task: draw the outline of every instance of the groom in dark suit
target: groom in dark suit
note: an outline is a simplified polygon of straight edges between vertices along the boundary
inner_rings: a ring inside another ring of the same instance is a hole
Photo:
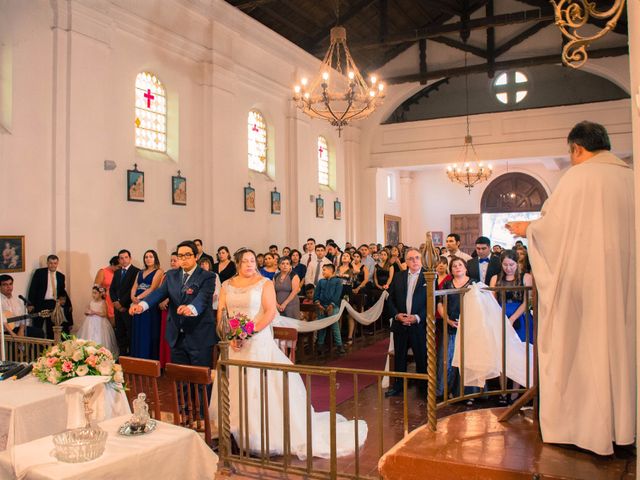
[[[118,260],[121,268],[115,272],[113,278],[109,291],[114,306],[115,326],[115,331],[120,355],[128,355],[130,348],[132,329],[132,318],[128,311],[129,307],[132,303],[131,296],[132,289],[140,269],[131,264],[131,253],[124,249],[119,251],[118,256]]]
[[[394,335],[394,371],[407,372],[407,356],[408,348],[412,349],[416,364],[416,373],[426,373],[426,287],[420,252],[414,248],[409,248],[405,254],[407,269],[401,272],[395,277],[390,289],[389,310],[393,317],[391,329]],[[402,395],[403,390],[403,383],[401,379],[396,379],[390,389],[385,393],[386,397]]]
[[[217,343],[216,324],[212,304],[216,274],[201,269],[196,262],[198,251],[194,241],[184,241],[177,246],[177,256],[182,268],[167,271],[165,280],[161,286],[150,294],[139,304],[130,306],[129,313],[132,315],[140,313],[169,298],[169,312],[166,329],[165,337],[170,346],[172,363],[212,367],[213,346]]]
[[[492,277],[499,274],[501,270],[500,256],[491,256],[491,248],[490,239],[484,236],[479,236],[475,242],[475,248],[477,257],[472,259],[467,262],[467,273],[470,278],[476,282],[481,282],[489,286]]]

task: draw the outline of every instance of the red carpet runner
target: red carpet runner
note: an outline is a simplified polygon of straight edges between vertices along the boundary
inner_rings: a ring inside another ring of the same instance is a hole
[[[384,370],[390,340],[387,338],[349,354],[344,357],[328,363],[325,367],[332,367],[375,370]],[[313,376],[311,383],[311,400],[315,411],[329,411],[329,377]],[[353,375],[337,374],[337,396],[336,405],[353,398],[354,394],[354,382]],[[362,390],[377,381],[375,376],[358,375],[358,392]]]

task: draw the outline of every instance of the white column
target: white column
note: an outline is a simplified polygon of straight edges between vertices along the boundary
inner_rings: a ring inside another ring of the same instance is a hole
[[[409,226],[411,223],[412,213],[411,191],[413,180],[412,173],[409,171],[400,171],[400,190],[399,195],[402,221],[401,224],[401,241],[407,245],[413,245],[410,237],[411,233]]]
[[[357,240],[356,234],[358,218],[358,212],[357,205],[359,182],[362,178],[358,175],[357,166],[359,165],[358,158],[360,150],[360,139],[361,133],[360,129],[354,126],[350,126],[343,130],[344,144],[344,194],[342,202],[343,207],[343,219],[345,222],[345,240],[354,244]]]
[[[200,181],[202,194],[202,208],[203,216],[201,220],[202,230],[205,246],[205,251],[211,252],[220,245],[214,242],[215,233],[214,216],[214,188],[210,187],[216,185],[216,178],[214,172],[214,135],[204,134],[202,140],[202,144],[203,174],[201,179],[193,179],[193,181]],[[200,85],[202,96],[202,103],[204,107],[202,111],[203,132],[212,132],[213,128],[213,112],[214,108],[213,95],[213,63],[209,62],[200,62]]]
[[[60,256],[65,269],[70,273],[72,266],[68,263],[69,257],[70,231],[69,221],[70,213],[70,171],[71,145],[70,141],[71,69],[71,49],[72,45],[71,20],[71,5],[69,1],[51,1],[52,13],[52,59],[53,63],[52,102],[52,120],[51,143],[52,175],[51,222],[50,226],[51,242],[50,253],[55,253]]]
[[[303,113],[296,107],[295,103],[292,99],[289,103],[287,117],[287,130],[286,173],[285,177],[286,187],[286,192],[282,198],[282,204],[283,214],[285,215],[286,243],[294,248],[299,249],[305,233],[300,231],[300,223],[299,219],[300,211],[299,204],[301,200],[300,193],[299,164],[303,154],[300,138],[304,129],[302,127],[306,120],[302,118]],[[304,194],[302,200],[305,201]]]

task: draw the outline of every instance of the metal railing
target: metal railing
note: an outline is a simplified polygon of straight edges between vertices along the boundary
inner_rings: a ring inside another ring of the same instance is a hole
[[[363,376],[375,376],[375,405],[367,404],[367,419],[375,406],[376,413],[377,439],[368,438],[366,448],[375,451],[381,457],[385,452],[384,406],[383,383],[384,377],[401,379],[403,388],[403,436],[410,432],[408,393],[408,380],[427,381],[427,401],[422,424],[426,423],[433,432],[437,429],[437,411],[447,405],[486,395],[509,395],[530,393],[535,390],[536,381],[529,376],[530,365],[529,352],[533,347],[535,366],[536,358],[535,341],[531,346],[528,338],[529,322],[537,323],[537,300],[534,287],[494,287],[485,289],[496,293],[502,306],[502,319],[506,313],[506,296],[509,291],[522,292],[527,336],[526,357],[526,384],[519,388],[507,388],[506,324],[502,321],[502,336],[500,389],[464,394],[465,358],[465,335],[464,298],[470,288],[435,290],[435,270],[428,270],[425,274],[427,289],[427,374],[341,368],[249,362],[229,359],[229,343],[219,342],[221,356],[217,364],[218,417],[220,469],[232,472],[232,465],[236,464],[317,478],[378,478],[363,471],[358,434],[358,422],[361,418],[359,379]],[[353,382],[354,458],[350,471],[339,469],[336,446],[337,384],[338,375],[350,375]],[[317,467],[314,463],[312,444],[313,432],[311,397],[311,379],[314,375],[327,378],[329,391],[330,453],[327,467]],[[460,337],[459,392],[448,392],[448,367],[447,305],[449,295],[460,295],[460,316],[457,333]],[[283,450],[276,456],[271,455],[270,437],[268,379],[270,375],[282,375],[282,386]],[[306,423],[306,460],[297,462],[291,458],[290,415],[304,412]],[[438,404],[436,396],[437,382],[436,297],[443,297],[442,340],[442,355],[444,396]],[[302,376],[306,391],[306,404],[291,406],[289,394],[290,375]],[[257,369],[260,386],[260,406],[248,405],[249,373]],[[260,415],[260,446],[250,445],[249,417]],[[230,398],[229,383],[231,369],[237,369],[237,398]],[[233,425],[235,446],[232,441],[231,408],[232,400],[238,406],[237,425]],[[378,442],[372,448],[371,440]]]
[[[34,362],[41,356],[42,356],[45,350],[56,343],[55,340],[21,336],[11,336],[7,335],[5,338],[6,361],[27,362]]]
[[[506,296],[508,292],[522,292],[523,299],[517,301],[526,305],[522,314],[525,318],[525,367],[526,383],[519,388],[508,389],[506,375],[507,369],[506,338],[506,323],[501,321],[501,359],[500,390],[491,390],[470,394],[464,394],[465,356],[465,331],[464,296],[470,289],[468,288],[441,290],[435,292],[435,297],[443,297],[442,340],[443,388],[444,386],[443,401],[437,404],[440,406],[482,396],[491,395],[520,394],[525,392],[532,387],[532,381],[530,377],[531,363],[530,353],[534,348],[533,339],[529,337],[530,328],[534,323],[534,317],[537,318],[537,302],[530,302],[530,296],[536,298],[533,287],[521,286],[508,286],[504,287],[487,287],[482,290],[494,292],[498,298],[501,306],[501,318],[505,319],[507,301]],[[449,318],[447,313],[448,295],[460,295],[460,316],[458,328],[460,350],[459,385],[459,395],[449,398],[448,383],[447,358],[449,337],[446,333]]]
[[[373,439],[377,444],[373,449],[381,457],[385,452],[385,446],[383,378],[402,378],[404,388],[403,435],[409,434],[408,383],[410,379],[426,381],[428,375],[422,374],[370,370],[262,363],[228,359],[228,342],[219,342],[221,356],[217,366],[219,453],[220,465],[223,470],[232,471],[232,464],[239,464],[314,478],[374,479],[379,476],[371,476],[362,470],[358,422],[362,421],[359,380],[362,376],[375,377],[377,438]],[[353,464],[350,472],[338,468],[336,428],[338,375],[348,375],[352,377],[353,387],[353,409],[354,447]],[[327,461],[314,460],[311,394],[311,379],[313,375],[328,378],[329,398],[329,418],[330,454]],[[267,384],[270,375],[282,375],[282,388],[283,448],[279,455],[271,456],[273,448],[270,444],[272,426],[269,421],[269,391]],[[291,447],[290,416],[305,414],[306,434],[306,461],[292,460]],[[305,405],[291,405],[289,379],[292,374],[301,376],[307,392]],[[260,406],[249,406],[246,394],[248,387],[248,374],[249,370],[258,370],[260,382]],[[249,415],[259,415],[261,438],[259,449],[249,443]],[[238,399],[231,399],[229,392],[229,376],[232,368],[238,369]],[[235,444],[232,443],[231,422],[231,401],[238,402],[238,424],[234,426],[236,431],[234,436]],[[328,469],[314,465],[314,461],[328,464]],[[372,449],[370,435],[367,439],[367,448]],[[366,405],[370,412],[374,405]]]

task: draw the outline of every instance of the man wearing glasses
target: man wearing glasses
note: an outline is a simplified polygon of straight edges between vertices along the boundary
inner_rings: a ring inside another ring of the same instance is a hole
[[[197,265],[198,248],[193,241],[182,241],[177,248],[177,257],[181,268],[167,271],[166,278],[162,285],[146,297],[144,301],[130,307],[129,312],[132,315],[141,313],[169,298],[169,309],[165,337],[171,348],[171,363],[211,367],[213,346],[217,343],[216,325],[212,307],[212,302],[215,285],[216,274],[204,270]]]

